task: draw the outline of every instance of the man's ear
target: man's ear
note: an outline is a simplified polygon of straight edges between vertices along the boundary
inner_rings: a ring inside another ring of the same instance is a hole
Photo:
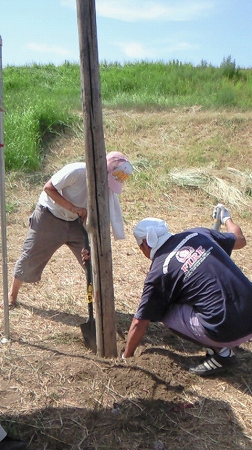
[[[145,256],[150,259],[150,256],[151,248],[147,243],[146,239],[143,239],[143,241],[140,247],[140,248]]]
[[[145,239],[143,239],[143,241],[150,250],[152,248],[147,244],[147,240]]]

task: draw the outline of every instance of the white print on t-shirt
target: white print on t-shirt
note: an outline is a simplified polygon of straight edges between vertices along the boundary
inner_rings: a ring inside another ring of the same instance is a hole
[[[186,247],[182,247],[176,254],[176,258],[179,262],[183,263],[188,260],[191,255],[195,252],[195,249],[193,247],[187,246]]]
[[[187,241],[198,235],[198,233],[192,233],[184,238],[167,257],[164,262],[163,267],[163,272],[164,274],[168,273],[168,269],[169,263],[172,257],[175,256],[179,249],[180,250],[182,248]]]
[[[189,268],[199,259],[201,255],[205,253],[205,249],[201,246],[199,246],[196,250],[192,247],[185,247],[180,250],[176,255],[176,259],[180,262],[184,263],[182,267],[181,268],[182,271],[187,272],[188,268]]]
[[[184,273],[185,275],[184,279],[189,278],[189,277],[195,270],[207,257],[210,254],[213,247],[211,247],[207,250],[203,248],[200,246],[191,254],[182,266],[181,269]]]

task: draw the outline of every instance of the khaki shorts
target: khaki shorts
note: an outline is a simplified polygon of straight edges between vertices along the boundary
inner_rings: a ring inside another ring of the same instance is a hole
[[[67,221],[57,218],[46,208],[38,204],[29,219],[29,231],[24,242],[20,258],[16,262],[14,270],[14,277],[24,282],[31,283],[40,281],[43,270],[46,265],[54,253],[63,245],[67,245],[76,257],[82,268],[83,266],[81,259],[81,251],[84,246],[84,242],[83,233],[78,220],[72,221]]]

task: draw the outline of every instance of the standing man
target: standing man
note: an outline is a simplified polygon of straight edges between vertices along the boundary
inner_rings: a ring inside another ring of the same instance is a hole
[[[87,196],[86,173],[86,164],[82,162],[77,162],[65,166],[56,173],[52,177],[45,185],[39,199],[35,209],[29,219],[29,230],[23,245],[21,255],[15,265],[13,279],[9,294],[9,304],[15,307],[18,294],[23,282],[32,283],[40,281],[43,270],[52,256],[65,243],[73,253],[83,268],[81,253],[83,246],[83,233],[78,220],[79,216],[85,224],[87,213]],[[110,218],[114,239],[125,239],[124,229],[121,209],[118,196],[122,191],[123,183],[132,174],[132,166],[126,157],[121,152],[109,152],[106,157],[107,161]]]
[[[244,342],[252,338],[252,284],[235,264],[230,257],[232,250],[242,248],[247,244],[240,227],[234,223],[228,210],[220,203],[221,213],[221,224],[225,225],[226,232],[222,233],[206,228],[195,228],[173,235],[169,231],[165,221],[154,218],[148,218],[140,221],[132,231],[141,250],[146,257],[153,261],[145,281],[141,300],[130,327],[123,358],[131,357],[146,331],[150,321],[162,322],[175,333],[184,338],[207,348],[206,358],[201,364],[190,368],[190,372],[203,376],[220,373],[225,371],[235,364],[236,357],[232,349]]]

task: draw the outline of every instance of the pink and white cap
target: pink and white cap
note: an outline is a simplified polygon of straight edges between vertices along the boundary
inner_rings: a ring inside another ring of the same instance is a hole
[[[132,166],[128,160],[123,154],[119,152],[114,151],[109,153],[106,155],[107,160],[108,182],[108,186],[114,193],[119,194],[122,192],[123,183],[132,173]]]

